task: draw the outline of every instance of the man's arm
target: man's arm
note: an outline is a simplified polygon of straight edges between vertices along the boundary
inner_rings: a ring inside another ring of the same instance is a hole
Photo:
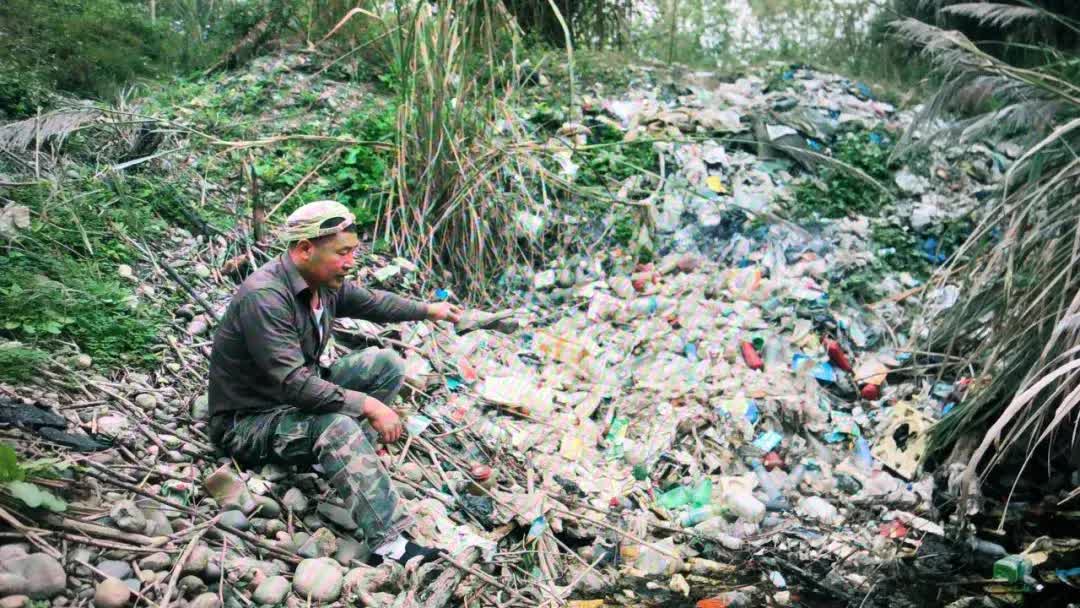
[[[354,415],[365,415],[366,394],[349,390],[321,378],[305,365],[300,336],[290,306],[282,295],[271,290],[262,289],[248,294],[240,304],[240,321],[248,350],[258,368],[263,371],[280,391],[280,400],[304,410],[321,413],[338,412]]]
[[[368,289],[348,280],[338,292],[339,301],[336,315],[341,317],[360,318],[376,322],[392,322],[425,320],[429,318],[429,308],[427,304],[409,299],[385,291]]]

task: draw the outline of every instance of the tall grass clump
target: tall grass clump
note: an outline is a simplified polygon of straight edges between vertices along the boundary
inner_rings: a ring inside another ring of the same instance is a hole
[[[397,96],[396,149],[389,198],[377,228],[396,251],[474,293],[484,293],[486,284],[514,262],[527,258],[530,249],[516,223],[520,213],[537,206],[530,186],[541,167],[519,133],[507,101],[516,94],[517,82],[513,72],[517,41],[516,26],[498,3],[469,0],[442,0],[438,2],[396,2],[394,12],[382,19],[390,41],[392,71],[389,81]]]
[[[968,397],[935,427],[935,442],[941,449],[968,435],[983,435],[967,466],[965,490],[975,478],[1011,456],[1024,456],[1024,467],[1036,453],[1054,461],[1062,442],[1074,441],[1080,401],[1080,137],[1080,60],[1043,45],[1044,63],[1034,67],[1018,67],[983,51],[965,35],[909,19],[894,24],[901,36],[923,48],[945,81],[912,128],[927,130],[923,142],[943,137],[963,145],[982,141],[1019,143],[1023,152],[1008,168],[998,197],[988,201],[975,230],[936,279],[937,287],[958,286],[960,299],[932,322],[928,350],[957,356],[956,374],[972,368],[977,371]],[[951,8],[991,24],[1005,25],[1032,18],[1053,18],[1075,29],[1079,24],[1037,9],[981,3]],[[965,117],[933,132],[935,119],[946,112],[956,112]]]

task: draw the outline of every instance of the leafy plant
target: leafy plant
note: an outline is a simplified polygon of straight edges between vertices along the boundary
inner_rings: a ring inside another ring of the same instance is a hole
[[[54,494],[48,489],[26,480],[34,474],[42,475],[47,474],[61,462],[56,459],[44,459],[30,462],[25,465],[21,465],[15,450],[5,443],[0,443],[0,489],[5,494],[20,501],[28,507],[33,508],[40,508],[55,512],[62,512],[66,510],[67,506],[66,502]]]
[[[40,368],[44,366],[50,359],[50,355],[45,351],[35,348],[25,346],[18,342],[6,341],[0,343],[0,380],[11,382],[23,382],[33,378]]]
[[[794,187],[794,200],[788,207],[794,216],[801,219],[812,218],[815,214],[832,219],[853,214],[875,215],[889,199],[888,190],[883,190],[883,184],[891,183],[891,174],[888,167],[888,162],[892,148],[892,141],[886,133],[876,130],[850,133],[841,136],[833,147],[833,158],[839,163],[826,165],[819,180],[804,180]]]

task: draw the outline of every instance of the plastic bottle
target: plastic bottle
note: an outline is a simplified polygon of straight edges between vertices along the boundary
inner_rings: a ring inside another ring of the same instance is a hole
[[[788,508],[787,502],[781,490],[768,473],[760,461],[755,460],[750,464],[759,481],[760,485],[765,492],[768,498],[767,507],[771,510],[784,510]]]
[[[691,491],[685,486],[680,485],[660,495],[657,499],[657,503],[661,506],[667,509],[674,509],[689,504],[691,500]]]
[[[766,341],[764,352],[764,365],[766,369],[776,370],[785,365],[786,359],[784,352],[783,345],[779,337],[772,337]]]
[[[809,496],[804,498],[799,504],[799,510],[805,517],[819,521],[828,524],[835,524],[839,519],[838,509],[820,497],[816,496]]]
[[[674,299],[658,296],[649,296],[637,298],[631,301],[628,308],[630,312],[634,317],[649,316],[667,312],[673,309],[675,305]]]
[[[510,433],[495,422],[485,416],[479,416],[472,424],[470,429],[480,437],[487,440],[491,445],[496,446],[508,445],[510,441]]]
[[[785,484],[785,488],[789,490],[796,490],[805,474],[806,470],[806,466],[800,462],[791,471]]]
[[[731,512],[741,519],[758,524],[765,516],[766,508],[764,504],[753,496],[750,492],[735,490],[727,493],[724,497],[724,506],[728,508]]]
[[[764,367],[764,363],[754,348],[753,344],[747,341],[742,341],[740,347],[743,359],[748,367],[753,370],[760,370]]]
[[[538,330],[533,337],[533,350],[565,363],[577,364],[589,356],[588,349],[583,345],[573,341]]]
[[[606,437],[608,447],[607,458],[610,460],[615,460],[623,458],[624,454],[624,441],[629,423],[629,419],[625,417],[617,417],[613,419]]]
[[[705,478],[691,491],[690,498],[691,505],[696,508],[700,508],[710,504],[712,496],[712,482],[710,478]]]
[[[856,438],[855,447],[855,451],[856,461],[863,472],[870,472],[873,467],[873,460],[868,443],[865,438],[861,437]]]
[[[716,512],[710,504],[692,509],[684,514],[680,521],[684,527],[693,527],[715,516]]]

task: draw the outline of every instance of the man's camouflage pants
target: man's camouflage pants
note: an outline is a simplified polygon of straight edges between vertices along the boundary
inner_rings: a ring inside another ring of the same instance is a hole
[[[295,408],[284,408],[272,412],[248,415],[236,414],[221,437],[220,446],[240,463],[248,467],[271,463],[307,466],[318,464],[328,482],[343,499],[358,527],[357,536],[370,550],[395,537],[413,522],[399,509],[399,499],[388,475],[375,452],[377,434],[368,421],[336,413],[320,414],[304,412]],[[404,376],[404,364],[394,351],[370,348],[341,358],[331,367],[329,380],[345,388],[361,391],[389,405],[400,390]]]

